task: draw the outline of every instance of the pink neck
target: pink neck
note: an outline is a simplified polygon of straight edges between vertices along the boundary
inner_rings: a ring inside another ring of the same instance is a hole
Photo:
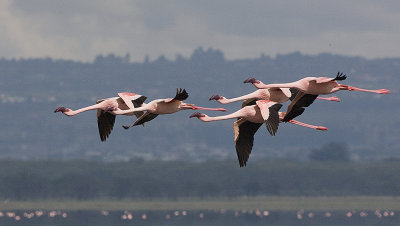
[[[65,114],[69,116],[72,116],[86,111],[98,109],[99,107],[99,105],[97,104],[95,105],[94,105],[83,108],[75,110],[71,110],[64,113]]]

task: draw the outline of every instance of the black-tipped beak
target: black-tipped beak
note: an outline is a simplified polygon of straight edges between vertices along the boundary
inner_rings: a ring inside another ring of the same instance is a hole
[[[247,79],[243,82],[246,83],[256,83],[260,82],[256,79],[251,77]]]
[[[205,116],[199,112],[196,112],[192,114],[192,116],[191,114],[189,118],[198,117],[196,118],[203,117]]]
[[[54,113],[61,112],[63,113],[67,111],[68,110],[64,107],[58,107],[54,112]]]
[[[218,95],[219,94],[215,94],[213,95],[209,98],[210,102],[212,100],[217,100],[222,99],[222,96]]]
[[[117,110],[117,108],[113,107],[107,107],[105,110],[105,112],[111,112]]]
[[[122,127],[127,130],[128,128],[129,130],[130,126],[123,125]]]

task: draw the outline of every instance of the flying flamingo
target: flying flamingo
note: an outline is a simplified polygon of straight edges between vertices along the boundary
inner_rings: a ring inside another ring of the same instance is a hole
[[[223,108],[207,108],[196,106],[193,104],[184,103],[183,100],[186,100],[188,98],[188,94],[185,89],[177,89],[176,96],[173,98],[161,99],[157,99],[152,101],[147,104],[143,104],[143,106],[136,108],[131,108],[127,110],[117,109],[111,112],[117,115],[120,114],[129,114],[140,111],[147,111],[143,115],[138,118],[132,125],[128,126],[122,126],[126,129],[129,129],[131,127],[142,124],[153,119],[161,114],[171,114],[183,110],[191,109],[194,110],[206,110],[223,111],[227,110]]]
[[[213,117],[197,112],[191,115],[190,118],[197,117],[200,121],[206,122],[238,118],[238,120],[234,122],[233,127],[235,136],[234,137],[237,155],[240,167],[246,166],[246,164],[252,149],[254,140],[254,135],[261,125],[265,123],[267,129],[272,137],[276,134],[280,120],[284,117],[285,113],[278,111],[283,106],[281,104],[267,100],[260,100],[247,103],[248,105],[233,113],[222,116]],[[311,125],[293,120],[288,121],[294,124],[319,130],[327,130],[326,127]]]
[[[216,94],[212,95],[209,99],[210,100],[215,100],[220,103],[223,104],[227,104],[243,100],[254,100],[252,99],[261,100],[269,100],[274,102],[281,103],[285,102],[290,99],[294,95],[295,89],[291,88],[270,88],[268,89],[259,89],[249,94],[248,94],[234,98],[229,99],[223,96]],[[316,99],[320,99],[334,101],[339,102],[340,100],[339,98],[334,96],[335,97],[319,97]],[[254,78],[250,78],[246,80],[245,79],[244,83],[253,83],[256,81]]]
[[[92,105],[81,109],[73,110],[63,107],[59,107],[53,112],[61,112],[68,116],[73,116],[80,113],[91,110],[97,110],[97,120],[99,133],[101,141],[106,141],[110,134],[113,128],[115,121],[116,116],[112,111],[119,109],[124,110],[141,107],[147,98],[147,97],[137,94],[125,92],[123,93],[118,93],[118,97],[114,97],[98,100],[95,105]],[[137,111],[135,112],[123,114],[130,116],[135,115],[139,118],[145,113],[142,111]]]
[[[348,77],[342,73],[338,72],[335,78],[321,77],[306,77],[295,82],[279,84],[265,84],[260,81],[253,78],[248,79],[255,87],[260,89],[279,88],[292,88],[295,94],[289,106],[288,105],[287,113],[285,117],[282,121],[287,122],[301,114],[305,110],[304,107],[308,107],[319,95],[330,94],[336,92],[340,90],[359,91],[370,92],[381,94],[388,94],[391,92],[387,89],[371,90],[363,89],[352,86],[340,84],[337,81],[345,80]]]

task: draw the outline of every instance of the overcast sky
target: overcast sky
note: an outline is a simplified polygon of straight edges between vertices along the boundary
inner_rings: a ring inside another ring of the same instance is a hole
[[[360,56],[368,58],[385,57],[400,57],[400,1],[396,0],[389,1],[361,0],[310,1],[304,0],[282,1],[252,0],[144,0],[70,0],[66,1],[52,0],[0,0],[0,58],[11,58],[48,57],[88,61],[92,61],[96,55],[112,53],[119,55],[130,54],[132,61],[142,61],[147,54],[152,60],[163,54],[169,59],[175,59],[177,53],[187,57],[198,47],[218,49],[224,51],[226,59],[255,58],[263,54],[271,56],[298,51],[307,54],[317,54],[323,52],[352,56]]]

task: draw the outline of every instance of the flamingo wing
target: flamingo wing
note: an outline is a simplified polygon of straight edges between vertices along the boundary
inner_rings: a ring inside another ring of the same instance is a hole
[[[257,100],[259,99],[255,98],[252,98],[250,99],[244,100],[241,107],[242,108],[246,106],[255,105]]]
[[[189,95],[188,94],[185,89],[179,88],[177,88],[176,96],[173,98],[169,98],[164,101],[167,102],[177,101],[182,101],[187,99]]]
[[[104,142],[109,136],[110,135],[114,125],[116,116],[108,112],[103,111],[105,110],[98,109],[97,116],[98,129],[101,141]]]
[[[131,100],[132,103],[135,109],[136,108],[141,107],[144,102],[147,98],[146,96],[141,96],[140,94],[140,96],[136,98]],[[139,118],[145,113],[142,111],[136,111],[138,112],[134,112],[135,116],[138,118]]]
[[[145,113],[134,122],[132,126],[140,125],[144,124],[144,123],[152,120],[158,116],[158,114],[150,113],[151,112],[147,112]]]
[[[238,159],[240,167],[246,166],[246,164],[250,156],[254,141],[254,135],[262,124],[263,123],[253,123],[243,119],[240,119],[234,123],[235,141],[235,145]]]
[[[146,97],[138,94],[126,92],[120,92],[122,93],[118,93],[118,95],[125,103],[129,108],[134,108],[134,101],[142,97],[144,97],[146,100]]]
[[[148,97],[144,96],[140,95],[140,96],[136,98],[131,100],[131,101],[133,104],[135,108],[141,107],[144,102],[147,98]]]
[[[282,120],[284,122],[288,122],[296,117],[300,115],[305,111],[305,107],[309,107],[314,101],[318,96],[319,95],[305,94],[301,92],[297,92],[297,95],[303,95],[297,100],[292,100],[291,106],[292,105],[291,109],[287,112],[285,116]]]
[[[279,111],[282,106],[282,104],[280,104],[273,102],[261,100],[260,100],[256,102],[261,112],[261,114],[265,122],[266,127],[271,136],[275,136],[276,133],[278,129],[279,123]]]
[[[158,114],[150,113],[151,112],[147,112],[145,113],[137,119],[134,123],[129,126],[123,126],[123,128],[128,129],[134,126],[141,125],[145,126],[144,125],[144,123],[150,121],[156,117],[158,116]]]
[[[125,103],[130,109],[141,107],[144,102],[147,98],[148,97],[138,94],[126,92],[122,92],[124,93],[118,93],[118,95]],[[144,112],[143,111],[139,111],[134,113],[137,118],[138,118],[143,115]]]
[[[340,72],[338,72],[335,78],[321,77],[317,77],[313,80],[317,83],[324,83],[334,81],[341,81],[346,79],[347,77],[346,75]]]

